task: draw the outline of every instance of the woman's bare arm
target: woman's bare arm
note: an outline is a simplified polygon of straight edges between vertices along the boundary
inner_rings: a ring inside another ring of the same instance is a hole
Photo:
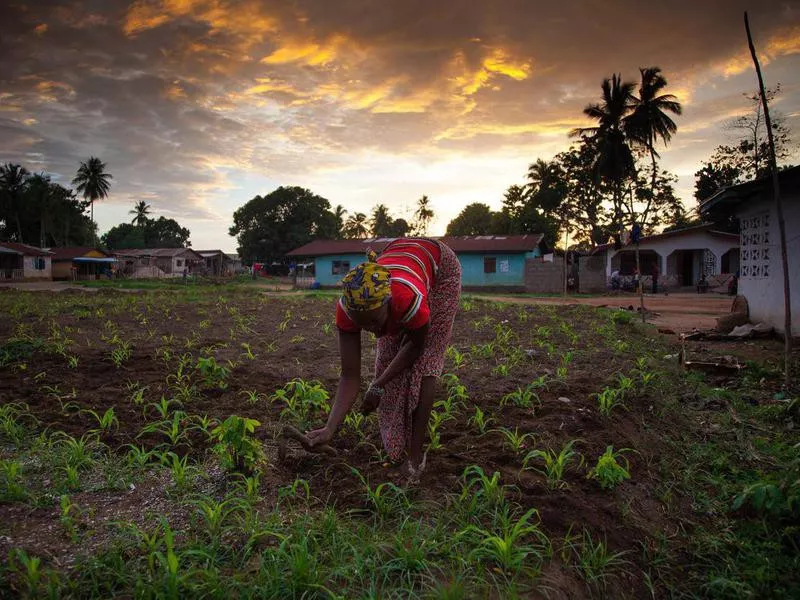
[[[314,445],[328,442],[333,436],[341,425],[354,402],[360,389],[361,345],[361,332],[345,332],[340,330],[338,336],[339,348],[341,360],[341,374],[333,406],[329,414],[326,426],[320,429],[314,430],[307,433],[309,441]]]
[[[375,380],[372,384],[378,387],[382,387],[408,368],[411,367],[423,352],[429,327],[426,323],[423,327],[405,332],[405,340],[397,354],[384,371]]]

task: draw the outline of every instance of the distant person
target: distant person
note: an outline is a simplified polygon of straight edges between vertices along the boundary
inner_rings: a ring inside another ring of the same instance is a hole
[[[620,273],[618,269],[611,272],[611,290],[620,290]]]
[[[707,281],[705,272],[703,272],[700,279],[697,284],[697,293],[706,293],[709,286]]]
[[[658,264],[654,262],[651,275],[652,277],[652,293],[657,295],[658,291],[658,279],[660,271]]]
[[[360,388],[361,330],[366,330],[378,337],[374,379],[364,395],[361,410],[365,415],[378,408],[378,421],[384,447],[393,462],[406,455],[410,485],[418,483],[426,464],[423,448],[434,398],[436,378],[441,375],[454,321],[459,304],[461,285],[461,267],[453,251],[438,241],[427,239],[402,238],[389,243],[380,256],[370,253],[367,262],[360,264],[344,277],[342,295],[336,306],[336,314],[341,362],[341,373],[335,401],[325,427],[306,433],[312,445],[327,443],[333,437],[357,397]]]
[[[738,287],[739,271],[737,271],[732,277],[729,282],[728,287],[728,294],[735,297],[738,293]]]
[[[634,267],[633,274],[634,287],[634,291],[635,293],[639,293],[640,289],[639,287],[641,283],[640,278],[640,274],[638,268]]]
[[[188,277],[188,268],[186,267],[184,267],[182,274],[183,281],[186,282]]]

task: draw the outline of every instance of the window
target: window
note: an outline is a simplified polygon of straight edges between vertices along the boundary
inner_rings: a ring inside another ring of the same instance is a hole
[[[770,220],[768,212],[760,215],[741,219],[741,226],[740,243],[741,277],[754,279],[763,278],[768,278],[770,274]]]
[[[495,273],[497,266],[497,262],[495,257],[484,257],[484,273]]]
[[[178,267],[182,267],[183,265],[183,259],[176,259],[176,266]]]
[[[45,270],[45,259],[40,257],[34,257],[32,263],[33,261],[33,268],[36,270]]]
[[[334,260],[332,263],[332,275],[344,275],[350,271],[350,262],[346,261]]]

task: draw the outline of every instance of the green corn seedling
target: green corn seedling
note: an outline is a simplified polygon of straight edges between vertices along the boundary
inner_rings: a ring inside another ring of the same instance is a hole
[[[501,434],[503,438],[504,446],[508,448],[517,455],[525,448],[527,440],[530,440],[534,439],[534,433],[520,433],[518,427],[515,427],[513,431],[508,428],[502,427],[492,430]]]
[[[570,464],[576,456],[580,456],[573,448],[574,444],[579,440],[571,440],[557,453],[553,449],[539,450],[533,450],[526,455],[523,461],[523,469],[528,469],[531,462],[535,461],[539,462],[540,467],[532,467],[539,473],[545,475],[548,488],[555,489],[565,487],[564,475]]]
[[[468,421],[468,424],[476,428],[480,434],[484,434],[487,432],[487,428],[495,421],[491,417],[487,417],[480,407],[475,406],[475,411]]]

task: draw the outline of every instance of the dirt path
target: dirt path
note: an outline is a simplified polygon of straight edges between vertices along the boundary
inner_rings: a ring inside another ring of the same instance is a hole
[[[672,294],[667,296],[645,296],[645,308],[658,314],[647,320],[660,328],[669,329],[678,333],[687,332],[695,329],[710,329],[715,326],[717,317],[730,312],[732,300],[729,296],[690,294]],[[504,296],[481,296],[481,297],[504,302],[527,304],[572,305],[578,304],[612,308],[629,307],[637,308],[639,304],[638,297],[631,295],[588,297],[546,297]]]

